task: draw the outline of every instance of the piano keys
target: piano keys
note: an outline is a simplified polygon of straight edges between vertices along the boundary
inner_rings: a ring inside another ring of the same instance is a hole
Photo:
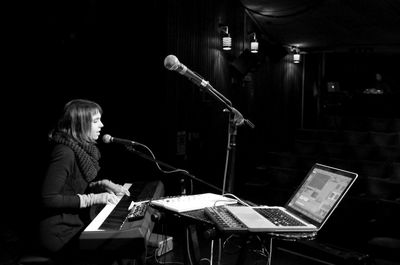
[[[103,227],[106,220],[112,212],[115,212],[118,208],[120,211],[124,211],[125,205],[124,201],[133,201],[133,198],[130,196],[124,196],[120,195],[122,196],[117,196],[118,198],[117,204],[109,204],[105,205],[102,209],[95,217],[91,222],[86,228],[83,232],[96,231],[101,231],[108,230]],[[131,183],[125,183],[123,186],[128,189],[133,186],[132,185]],[[93,211],[97,210],[95,206],[92,210]],[[119,218],[123,218],[124,217],[120,214]],[[120,201],[124,198],[122,202]],[[125,210],[128,211],[128,209]]]
[[[107,204],[102,209],[80,235],[80,247],[84,250],[89,250],[112,251],[112,254],[128,258],[143,254],[146,250],[148,240],[155,223],[151,220],[151,216],[156,210],[149,206],[143,218],[135,221],[130,221],[126,218],[129,213],[129,207],[132,201],[137,202],[157,199],[164,196],[164,184],[160,181],[152,181],[154,182],[142,183],[144,182],[130,184],[125,182],[124,186],[128,188],[131,194],[130,196],[119,196],[117,205]]]

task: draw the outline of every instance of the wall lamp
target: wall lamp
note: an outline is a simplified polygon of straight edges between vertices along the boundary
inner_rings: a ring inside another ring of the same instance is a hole
[[[300,51],[299,47],[294,47],[296,46],[292,47],[291,46],[291,51],[293,55],[293,62],[296,63],[300,63],[301,59]]]
[[[222,42],[223,50],[231,50],[232,46],[232,40],[230,36],[228,26],[221,26],[220,29],[221,27],[222,38]]]
[[[250,36],[250,49],[251,53],[258,53],[259,44],[256,37],[256,33],[251,33]]]

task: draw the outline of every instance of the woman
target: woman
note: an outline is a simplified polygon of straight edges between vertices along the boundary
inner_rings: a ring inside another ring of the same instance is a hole
[[[117,195],[130,194],[127,189],[108,180],[95,180],[100,168],[99,164],[100,152],[96,146],[96,142],[104,125],[101,121],[102,109],[98,104],[92,101],[80,99],[75,99],[65,105],[63,114],[55,127],[49,134],[51,149],[50,159],[41,190],[41,198],[44,210],[40,225],[40,235],[42,246],[57,257],[70,257],[73,253],[78,253],[79,235],[89,223],[89,212],[90,206],[98,204],[117,203]]]

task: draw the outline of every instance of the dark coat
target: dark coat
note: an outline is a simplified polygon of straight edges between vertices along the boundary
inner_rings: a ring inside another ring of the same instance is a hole
[[[83,176],[78,166],[78,162],[72,149],[62,144],[56,144],[51,152],[49,165],[43,183],[41,193],[43,211],[42,213],[43,217],[40,223],[40,236],[43,247],[52,252],[56,252],[60,250],[75,237],[76,238],[87,224],[88,220],[85,216],[88,216],[88,209],[80,209],[80,197],[76,194],[84,194],[88,187],[88,183]]]

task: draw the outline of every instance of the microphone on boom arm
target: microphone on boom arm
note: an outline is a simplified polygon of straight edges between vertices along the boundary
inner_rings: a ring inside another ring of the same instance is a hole
[[[112,135],[106,134],[102,137],[103,142],[108,144],[109,143],[115,143],[129,146],[136,145],[137,143],[133,141],[119,138],[114,137],[110,136]]]
[[[199,75],[192,71],[187,67],[183,64],[179,62],[178,58],[174,55],[168,55],[164,60],[164,66],[169,70],[176,71],[182,75],[186,76],[188,79],[197,85],[202,87],[206,89],[206,91],[221,101],[228,106],[231,107],[232,105],[231,101],[229,100],[223,95],[218,91],[213,88],[209,83],[208,81],[207,81]]]
[[[239,111],[232,107],[232,102],[217,90],[212,87],[209,82],[204,79],[199,75],[190,70],[187,66],[179,62],[178,58],[174,55],[168,55],[164,60],[164,66],[169,70],[176,71],[182,75],[186,76],[190,80],[197,85],[203,87],[210,94],[225,104],[228,109],[234,114],[235,119],[235,123],[238,125],[245,123],[252,128],[256,126],[248,120],[243,118],[243,117]]]
[[[208,82],[198,75],[185,66],[184,64],[180,63],[177,57],[173,55],[169,55],[165,58],[164,62],[164,66],[169,70],[176,71],[181,74],[185,76],[193,82],[198,85],[200,85],[204,87],[207,86]]]

